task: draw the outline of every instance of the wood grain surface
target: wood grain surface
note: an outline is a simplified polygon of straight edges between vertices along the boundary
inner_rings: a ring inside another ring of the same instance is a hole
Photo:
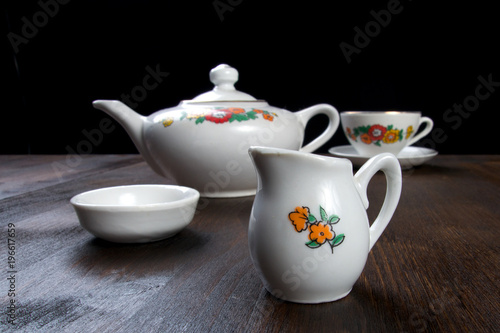
[[[194,220],[188,227],[172,238],[148,244],[114,244],[96,238],[81,228],[69,200],[74,195],[87,190],[115,185],[172,182],[154,174],[139,155],[28,156],[0,156],[0,261],[2,269],[0,283],[1,316],[0,331],[39,332],[498,332],[500,327],[500,156],[438,156],[423,166],[403,172],[403,191],[398,208],[390,224],[370,253],[364,270],[348,297],[335,302],[312,305],[295,304],[276,299],[265,290],[250,260],[247,237],[248,220],[254,197],[227,199],[201,199]],[[376,174],[369,186],[370,207],[367,213],[372,221],[381,205],[386,184],[383,175]],[[9,239],[15,240],[14,255],[9,255]],[[9,323],[9,313],[14,315],[14,324]]]

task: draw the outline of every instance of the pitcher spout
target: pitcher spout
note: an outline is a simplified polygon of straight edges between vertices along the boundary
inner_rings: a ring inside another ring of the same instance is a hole
[[[258,160],[267,159],[273,159],[277,157],[281,157],[285,158],[289,161],[292,160],[295,162],[300,161],[304,161],[308,163],[313,160],[323,161],[325,160],[324,156],[293,150],[281,148],[268,147],[258,146],[251,146],[248,151],[251,158],[254,162],[254,165]]]
[[[252,146],[248,148],[248,152],[254,164],[257,174],[260,174],[264,161],[269,159],[270,157],[282,154],[286,154],[292,151],[284,149],[269,147],[256,146]]]
[[[126,131],[131,138],[136,147],[142,156],[153,170],[160,175],[163,175],[163,171],[151,155],[144,140],[143,135],[146,118],[136,112],[120,101],[116,100],[97,100],[93,102],[94,109],[95,108],[103,111],[116,120]]]
[[[255,168],[257,176],[257,191],[261,190],[265,187],[270,190],[281,181],[286,181],[285,179],[291,177],[291,173],[299,164],[303,164],[305,159],[315,158],[312,154],[280,148],[256,146],[251,146],[248,151]]]
[[[249,154],[254,161],[255,159],[255,158],[263,154],[276,153],[280,153],[278,152],[283,151],[284,152],[288,150],[282,149],[269,147],[255,146],[251,146],[248,150]]]

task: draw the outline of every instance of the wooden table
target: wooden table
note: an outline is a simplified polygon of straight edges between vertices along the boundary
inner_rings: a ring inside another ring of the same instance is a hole
[[[99,240],[81,228],[69,200],[75,194],[95,188],[126,184],[171,182],[154,174],[138,155],[100,155],[70,156],[0,156],[1,268],[0,291],[1,307],[0,332],[16,328],[20,331],[67,332],[293,332],[498,332],[500,328],[500,231],[500,156],[439,156],[421,167],[403,172],[403,191],[399,206],[390,224],[370,254],[363,273],[348,296],[340,301],[315,305],[307,305],[284,302],[272,297],[263,287],[250,259],[247,238],[248,219],[254,197],[227,199],[201,199],[199,212],[188,227],[170,239],[143,245],[121,245]],[[372,220],[377,213],[383,199],[375,194],[385,190],[385,178],[378,173],[369,185],[370,208],[368,212]],[[15,325],[8,322],[10,313]]]

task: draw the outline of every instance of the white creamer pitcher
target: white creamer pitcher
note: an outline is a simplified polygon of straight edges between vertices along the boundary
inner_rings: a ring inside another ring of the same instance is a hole
[[[249,244],[252,260],[267,290],[280,299],[301,303],[316,303],[333,301],[345,297],[350,291],[363,270],[369,252],[391,219],[399,201],[402,183],[400,164],[393,154],[386,153],[371,157],[354,176],[350,160],[276,148],[252,147],[248,150],[258,173],[258,186],[250,217],[249,230]],[[370,180],[379,169],[386,174],[387,189],[382,209],[371,227],[366,213],[368,206],[367,187]]]

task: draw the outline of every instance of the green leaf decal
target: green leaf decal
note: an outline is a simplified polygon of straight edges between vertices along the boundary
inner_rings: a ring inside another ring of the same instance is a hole
[[[321,218],[323,221],[327,221],[328,220],[328,216],[326,212],[322,206],[320,206],[320,212]]]
[[[181,116],[179,120],[182,120],[186,118],[187,116],[187,112],[183,111],[181,114]]]
[[[339,222],[340,220],[339,216],[335,215],[331,215],[328,220],[328,223],[331,224],[335,224]]]
[[[344,241],[345,237],[345,235],[344,234],[340,234],[331,241],[331,245],[334,247],[338,246],[339,245]]]
[[[250,111],[246,113],[246,114],[249,119],[253,119],[251,120],[257,119],[257,115],[254,111]]]
[[[244,114],[233,114],[231,119],[230,120],[234,119],[240,122],[243,121],[249,120],[248,119],[248,117]]]
[[[362,133],[368,133],[369,130],[371,126],[360,126],[359,128]]]
[[[320,244],[315,241],[310,241],[305,244],[305,245],[311,248],[316,248],[321,246],[321,244]]]
[[[380,140],[378,141],[376,141],[375,144],[376,145],[380,147],[381,147]]]
[[[313,214],[309,214],[308,216],[308,220],[311,222],[316,222],[317,220]]]
[[[205,118],[206,117],[200,117],[196,119],[195,124],[199,124],[204,122]]]
[[[392,130],[393,129],[393,125],[388,125],[387,128],[387,130]]]

